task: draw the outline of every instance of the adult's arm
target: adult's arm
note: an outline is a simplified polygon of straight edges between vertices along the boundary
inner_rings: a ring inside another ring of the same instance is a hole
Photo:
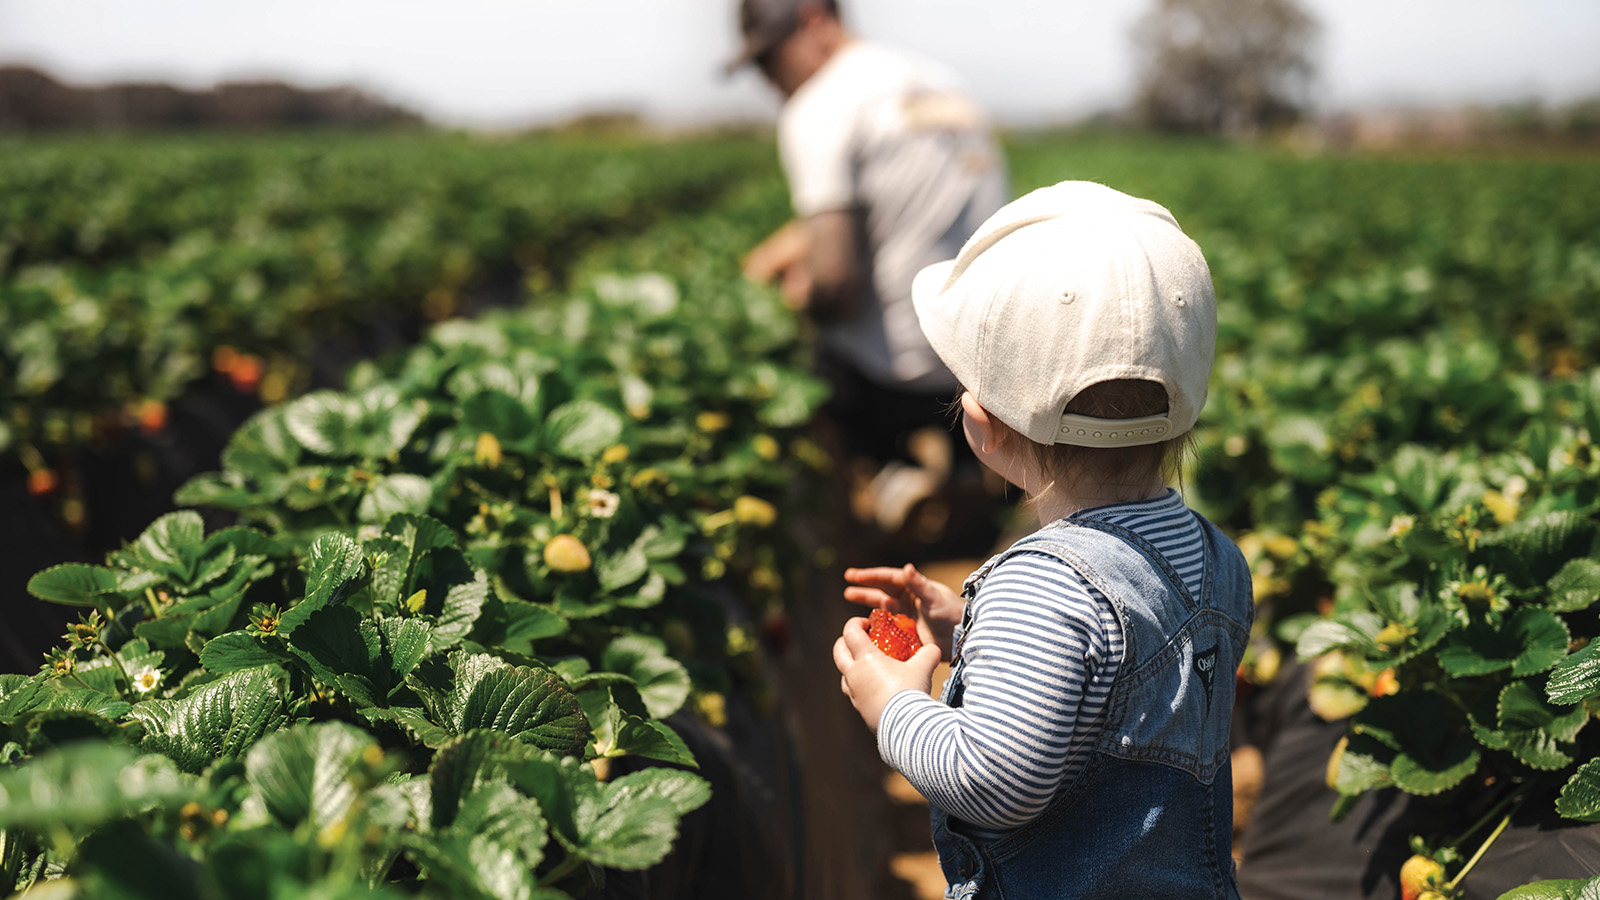
[[[850,319],[865,307],[870,290],[869,254],[862,217],[857,210],[842,209],[815,213],[804,220],[810,244],[806,264],[810,278],[809,293],[804,307],[817,321],[828,322]]]
[[[852,317],[864,307],[870,288],[868,253],[859,214],[849,210],[833,210],[819,213],[787,223],[746,255],[742,265],[745,276],[753,281],[779,284],[791,308],[805,311],[820,321],[836,321]]]

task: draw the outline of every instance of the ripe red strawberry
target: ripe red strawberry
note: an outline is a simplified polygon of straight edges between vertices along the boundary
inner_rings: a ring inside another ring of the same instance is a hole
[[[904,614],[893,614],[881,609],[874,609],[868,617],[868,634],[876,646],[888,655],[900,661],[908,660],[921,647],[922,642],[917,634],[914,620]]]

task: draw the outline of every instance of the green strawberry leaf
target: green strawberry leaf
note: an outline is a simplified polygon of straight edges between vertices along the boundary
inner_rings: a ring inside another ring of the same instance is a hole
[[[683,665],[669,655],[664,642],[656,638],[637,634],[621,636],[612,641],[602,654],[600,666],[607,671],[625,675],[633,679],[652,717],[658,719],[664,719],[680,709],[688,697],[691,687],[689,675]]]
[[[416,576],[423,561],[433,550],[456,547],[455,537],[444,523],[427,516],[402,513],[386,521],[382,537],[366,543],[370,552],[386,554],[374,572],[374,591],[380,601],[397,602],[410,596],[416,589]]]
[[[667,582],[661,571],[651,571],[643,582],[638,586],[637,590],[617,597],[618,606],[631,609],[647,609],[658,605],[666,598]]]
[[[381,706],[400,688],[404,679],[429,651],[431,629],[423,621],[395,617],[368,619],[346,606],[326,608],[313,615],[294,635],[290,647],[295,656],[305,663],[316,678],[326,684],[335,685],[361,707]]]
[[[432,721],[424,710],[408,707],[373,707],[359,710],[358,713],[369,722],[374,723],[384,721],[397,725],[415,742],[432,749],[437,749],[449,741],[452,736],[448,730]]]
[[[1387,776],[1397,786],[1409,793],[1420,795],[1437,794],[1461,782],[1476,769],[1481,755],[1474,741],[1447,712],[1451,707],[1441,695],[1431,691],[1416,691],[1375,698],[1351,720],[1352,736],[1366,736],[1395,752],[1387,767]]]
[[[576,783],[574,817],[577,833],[573,842],[562,841],[570,852],[598,866],[628,870],[643,870],[665,858],[677,836],[678,822],[684,814],[704,804],[710,797],[709,783],[691,773],[669,769],[649,769],[627,775],[609,783],[581,782]]]
[[[1563,788],[1556,804],[1556,810],[1563,817],[1591,822],[1600,822],[1600,758],[1588,760],[1578,768]]]
[[[537,433],[538,423],[530,412],[529,404],[499,390],[483,390],[472,394],[462,401],[460,409],[461,421],[466,428],[474,432],[492,434],[505,444],[517,445],[531,451],[526,442]]]
[[[283,413],[283,423],[288,432],[303,447],[322,456],[337,458],[357,455],[359,433],[356,424],[361,414],[360,406],[352,397],[335,391],[322,390],[309,393],[288,404]]]
[[[459,733],[476,728],[491,728],[502,731],[539,748],[567,755],[580,754],[589,741],[589,730],[578,700],[554,672],[523,667],[502,667],[485,672],[474,684],[461,706],[456,709],[455,727]]]
[[[546,753],[507,762],[505,775],[520,791],[536,800],[552,834],[556,836],[563,846],[570,848],[578,845],[581,841],[578,817],[578,795],[580,790],[594,784],[596,779],[591,767],[581,764],[576,757],[559,757]]]
[[[307,822],[319,831],[345,819],[358,799],[363,783],[373,766],[373,757],[381,758],[381,750],[369,733],[340,721],[299,726],[264,737],[245,755],[245,777],[253,793],[277,822],[290,830]]]
[[[1374,637],[1384,626],[1383,618],[1368,610],[1353,610],[1333,618],[1320,620],[1311,624],[1300,634],[1296,644],[1296,650],[1301,659],[1306,660],[1319,656],[1331,650],[1349,647],[1357,649],[1365,653],[1378,653],[1378,647]]]
[[[124,549],[108,554],[108,558],[117,564],[133,569],[149,569],[163,574],[180,584],[189,584],[193,579],[205,540],[203,520],[199,514],[191,510],[180,510],[159,517],[146,528],[143,533]]]
[[[431,635],[430,652],[448,649],[457,645],[471,632],[490,596],[488,578],[485,571],[471,565],[458,550],[444,549],[432,553],[433,576],[427,583],[429,612],[438,616]]]
[[[393,516],[406,513],[419,514],[426,512],[433,499],[433,485],[428,479],[418,475],[401,473],[379,476],[373,480],[360,500],[357,513],[358,521],[365,523],[383,523]]]
[[[1553,669],[1546,685],[1546,695],[1551,702],[1564,705],[1578,703],[1591,697],[1600,696],[1600,641],[1592,641],[1581,650],[1560,661]]]
[[[209,541],[199,555],[199,559],[192,576],[188,581],[188,586],[192,589],[197,589],[209,584],[230,570],[237,556],[237,551],[230,544],[221,544],[212,549]]]
[[[626,689],[631,696],[630,704],[643,705],[629,684],[607,685],[602,680],[592,680],[587,687],[577,692],[592,730],[595,753],[599,757],[638,756],[694,768],[696,761],[681,737],[664,723],[630,714],[614,696],[613,690]]]
[[[567,621],[556,613],[535,604],[519,600],[503,600],[503,609],[506,621],[504,637],[497,641],[498,645],[507,651],[525,654],[533,654],[533,645],[538,640],[561,635],[568,630]]]
[[[658,524],[649,525],[643,529],[634,545],[640,549],[649,560],[654,561],[673,559],[682,552],[687,542],[687,531],[683,526],[673,527],[669,524],[668,528]]]
[[[1433,691],[1409,691],[1373,699],[1351,720],[1351,734],[1365,735],[1394,750],[1401,751],[1409,747],[1437,748],[1455,725],[1446,711],[1449,707],[1444,697]]]
[[[121,725],[91,710],[70,708],[54,709],[42,704],[14,718],[9,729],[10,735],[26,753],[37,754],[48,749],[85,741],[108,742],[119,742],[129,739],[130,733]]]
[[[548,834],[537,802],[501,782],[481,785],[464,800],[450,828],[428,834],[410,836],[405,845],[428,872],[429,881],[439,884],[450,896],[481,898],[488,900],[533,900],[564,895],[539,890],[533,872],[543,860]]]
[[[306,593],[304,599],[283,613],[278,624],[278,633],[288,636],[302,623],[314,613],[331,604],[341,603],[358,585],[364,571],[364,560],[361,547],[351,538],[339,533],[327,533],[317,537],[307,551],[303,569],[306,581]]]
[[[195,778],[181,774],[170,760],[160,755],[141,755],[127,745],[98,741],[83,741],[47,751],[17,766],[0,769],[0,829],[20,828],[42,833],[61,828],[84,832],[124,817],[157,808],[174,808],[199,795],[200,787]]]
[[[324,684],[340,687],[358,706],[378,706],[387,691],[372,682],[373,671],[381,662],[381,639],[376,628],[361,629],[364,619],[359,613],[346,605],[322,608],[309,616],[292,637],[289,650],[305,664],[316,678]]]
[[[1544,671],[1552,667],[1565,656],[1570,634],[1564,622],[1554,613],[1539,607],[1519,608],[1502,626],[1475,625],[1451,635],[1438,653],[1439,664],[1455,677],[1471,677],[1509,669],[1516,678]]]
[[[433,828],[444,828],[454,821],[460,804],[480,784],[503,773],[502,759],[516,759],[518,746],[502,733],[491,730],[474,730],[450,739],[438,747],[429,768],[430,804],[430,820]]]
[[[258,739],[282,726],[287,718],[278,669],[266,666],[232,673],[196,688],[184,698],[147,700],[135,705],[128,714],[144,724],[146,731],[139,744],[142,750],[161,753],[173,759],[184,771],[199,772],[217,760],[240,758]]]
[[[31,577],[26,589],[41,600],[72,606],[105,607],[107,597],[118,592],[120,584],[116,570],[100,566],[76,563],[66,563],[45,569]]]
[[[79,689],[44,691],[26,711],[49,710],[82,711],[110,720],[120,719],[133,709],[131,703],[95,690]]]
[[[1570,559],[1548,582],[1549,597],[1546,604],[1549,609],[1558,612],[1574,612],[1586,609],[1600,599],[1600,560],[1589,558]]]
[[[1503,572],[1515,583],[1525,585],[1546,584],[1569,560],[1586,556],[1596,526],[1583,515],[1573,510],[1554,510],[1521,519],[1484,536],[1479,546],[1491,570]]]
[[[285,421],[284,406],[262,411],[251,418],[233,434],[222,454],[222,465],[227,472],[240,474],[248,479],[260,482],[269,482],[275,477],[280,479],[300,465],[303,456],[302,446],[292,434]]]
[[[588,460],[597,457],[606,448],[620,441],[623,430],[623,420],[615,411],[592,400],[580,399],[565,404],[551,411],[545,422],[545,443],[559,455],[578,460]]]
[[[269,558],[287,555],[290,551],[282,542],[255,528],[240,526],[231,526],[214,531],[205,541],[202,552],[208,554],[223,546],[232,547],[239,558],[252,557]]]
[[[201,666],[218,675],[286,662],[294,658],[281,638],[255,635],[240,630],[221,635],[206,642],[200,654]]]
[[[0,675],[0,724],[8,721],[21,713],[33,708],[41,701],[41,695],[46,693],[49,685],[49,676],[45,674],[29,675],[6,673]]]
[[[132,677],[145,668],[160,669],[166,654],[151,649],[144,639],[134,639],[118,649],[115,660],[109,655],[100,655],[77,665],[75,669],[76,680],[99,692],[110,695],[120,695],[124,670]]]
[[[613,593],[643,578],[649,571],[649,561],[642,547],[637,542],[621,553],[599,555],[595,561],[594,566],[600,587],[604,592]]]
[[[1600,876],[1592,879],[1560,879],[1536,881],[1516,888],[1499,896],[1496,900],[1600,900]]]
[[[1580,705],[1564,712],[1554,710],[1546,704],[1539,691],[1527,679],[1509,683],[1502,691],[1499,699],[1498,718],[1499,730],[1510,752],[1529,767],[1545,770],[1560,769],[1571,763],[1570,743],[1587,719],[1587,710]]]
[[[1395,785],[1410,794],[1424,796],[1438,794],[1461,783],[1476,770],[1481,757],[1480,751],[1472,736],[1456,732],[1442,748],[1436,748],[1425,755],[1414,755],[1409,752],[1398,753],[1391,764],[1389,771]]]

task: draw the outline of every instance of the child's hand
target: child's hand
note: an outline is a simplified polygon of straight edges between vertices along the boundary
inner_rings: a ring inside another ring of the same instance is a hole
[[[910,563],[902,567],[848,568],[843,575],[852,585],[843,591],[846,601],[910,616],[917,621],[919,634],[925,644],[935,644],[941,651],[941,658],[949,658],[953,632],[960,621],[965,604],[960,595],[945,585],[927,578]]]
[[[939,650],[933,644],[925,643],[905,662],[898,661],[887,655],[875,645],[866,630],[867,618],[856,616],[846,622],[842,635],[835,643],[833,653],[836,666],[841,673],[841,691],[848,697],[869,728],[876,734],[884,706],[896,694],[903,690],[912,689],[928,694],[931,690],[932,675],[940,660]]]

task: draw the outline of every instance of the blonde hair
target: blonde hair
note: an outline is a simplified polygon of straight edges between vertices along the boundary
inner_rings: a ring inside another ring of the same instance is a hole
[[[1096,484],[1114,495],[1127,494],[1126,500],[1143,499],[1131,495],[1158,478],[1164,483],[1181,487],[1185,461],[1197,452],[1192,430],[1160,443],[1120,448],[1100,448],[1061,444],[1044,445],[1033,441],[992,415],[1007,441],[1018,441],[1018,447],[1047,479],[1043,487],[1030,492],[1035,503],[1061,484]],[[1164,414],[1168,408],[1167,393],[1161,384],[1149,380],[1121,379],[1097,383],[1076,394],[1062,412],[1108,419],[1136,418]]]

